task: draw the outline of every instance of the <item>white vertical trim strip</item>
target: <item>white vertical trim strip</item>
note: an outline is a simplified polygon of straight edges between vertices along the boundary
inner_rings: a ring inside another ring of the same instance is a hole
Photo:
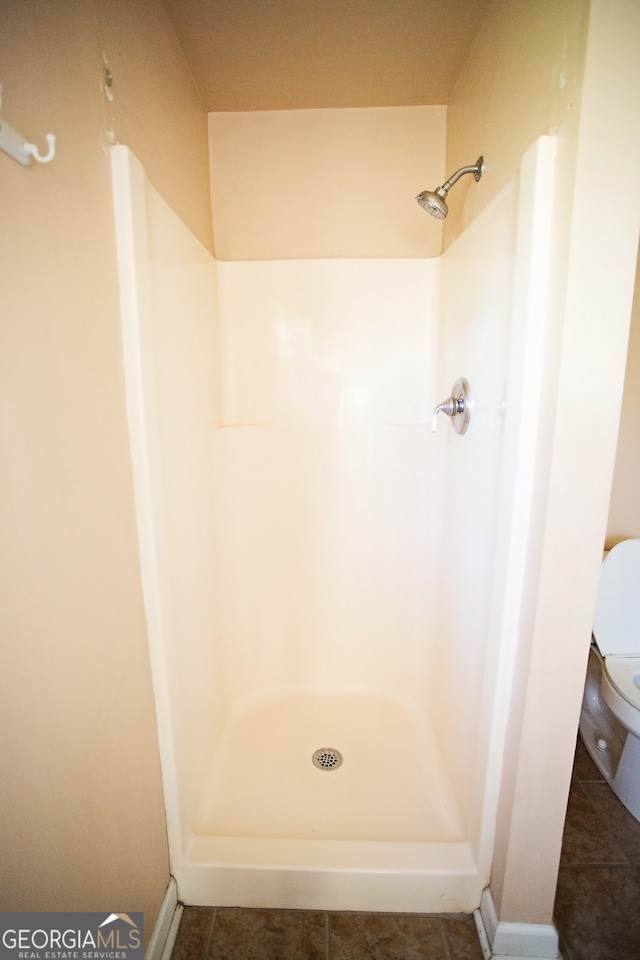
[[[540,429],[541,403],[544,387],[544,358],[551,249],[554,180],[557,140],[555,136],[543,136],[537,140],[522,158],[520,172],[510,352],[508,364],[509,377],[515,385],[510,388],[505,420],[505,436],[500,499],[502,505],[498,521],[497,561],[493,577],[494,589],[489,630],[499,650],[494,667],[496,674],[493,702],[485,784],[484,817],[479,865],[488,881],[494,850],[496,817],[512,688],[516,646],[523,599],[524,580],[531,529],[534,472]]]
[[[492,960],[491,955],[491,950],[484,924],[480,910],[477,909],[473,912],[473,916],[483,957],[483,960]]]
[[[178,902],[176,880],[171,876],[151,938],[148,943],[145,953],[145,960],[169,960],[174,945],[183,908]]]
[[[126,405],[131,455],[136,519],[139,547],[141,575],[148,634],[152,678],[155,701],[171,869],[174,874],[182,859],[182,842],[168,672],[165,654],[162,592],[154,517],[154,492],[150,468],[149,436],[151,429],[145,396],[145,380],[143,373],[142,341],[149,326],[150,296],[147,274],[148,254],[145,194],[145,174],[142,165],[125,145],[115,145],[111,151],[111,159],[117,256],[120,292],[121,325]]]

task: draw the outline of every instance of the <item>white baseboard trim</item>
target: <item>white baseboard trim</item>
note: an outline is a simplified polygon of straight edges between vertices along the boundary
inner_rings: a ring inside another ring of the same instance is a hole
[[[486,887],[482,895],[480,909],[475,916],[481,946],[485,960],[555,960],[560,960],[557,932],[553,924],[512,923],[499,921],[490,889]]]
[[[170,960],[178,929],[183,909],[182,905],[178,903],[176,880],[171,876],[154,929],[145,952],[145,960]]]

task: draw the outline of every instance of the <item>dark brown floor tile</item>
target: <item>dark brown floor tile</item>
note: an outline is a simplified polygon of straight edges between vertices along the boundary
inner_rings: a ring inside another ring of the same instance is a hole
[[[334,913],[329,915],[329,960],[449,960],[444,939],[445,935],[442,922],[439,918],[416,915],[386,914]]]
[[[573,777],[579,781],[605,781],[602,775],[591,758],[581,738],[578,736],[574,760],[573,773]]]
[[[568,946],[567,953],[571,960],[637,960],[640,956],[640,868],[634,866],[622,867],[598,866],[567,866],[560,869],[555,908],[555,921],[562,942]]]
[[[626,808],[606,782],[600,783],[584,783],[583,787],[593,806],[597,809],[606,829],[624,851],[626,857],[630,863],[640,865],[640,824]]]
[[[459,919],[443,919],[443,924],[450,948],[452,960],[482,960],[482,953],[473,916]]]
[[[306,911],[230,909],[219,908],[216,913],[208,960],[325,960],[325,917],[323,913]]]
[[[590,799],[583,784],[574,781],[571,787],[563,837],[561,864],[625,864],[629,863],[624,851],[624,846],[619,840],[607,827],[606,823]],[[608,786],[605,782],[604,787],[609,790]]]
[[[185,907],[180,923],[176,940],[172,954],[172,960],[203,960],[209,932],[214,912],[211,908],[193,907]]]

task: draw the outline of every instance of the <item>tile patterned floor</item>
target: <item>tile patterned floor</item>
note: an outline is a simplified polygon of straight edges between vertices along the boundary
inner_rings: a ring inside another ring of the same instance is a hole
[[[602,778],[583,745],[578,741],[567,813],[555,906],[555,921],[560,937],[563,960],[640,960],[640,825],[625,808]]]
[[[411,914],[350,913],[305,911],[185,907],[171,960],[483,960],[473,919],[465,915],[428,916]]]
[[[381,914],[275,910],[185,907],[171,960],[483,960],[473,919],[465,915]],[[601,777],[580,741],[577,746],[564,837],[555,908],[555,922],[559,932],[563,960],[640,960],[640,824],[628,813]]]

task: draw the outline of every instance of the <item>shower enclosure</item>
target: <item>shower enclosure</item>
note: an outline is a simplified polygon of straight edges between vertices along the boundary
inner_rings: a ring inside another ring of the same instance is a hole
[[[554,140],[543,137],[524,158],[520,173],[439,259],[216,262],[147,182],[143,168],[124,145],[113,148],[113,168],[127,398],[141,562],[157,710],[172,868],[180,899],[191,904],[451,912],[474,910],[488,881],[529,508],[530,462],[536,442]],[[444,422],[431,434],[432,410],[462,374],[470,381],[473,407],[470,430],[461,438]]]

